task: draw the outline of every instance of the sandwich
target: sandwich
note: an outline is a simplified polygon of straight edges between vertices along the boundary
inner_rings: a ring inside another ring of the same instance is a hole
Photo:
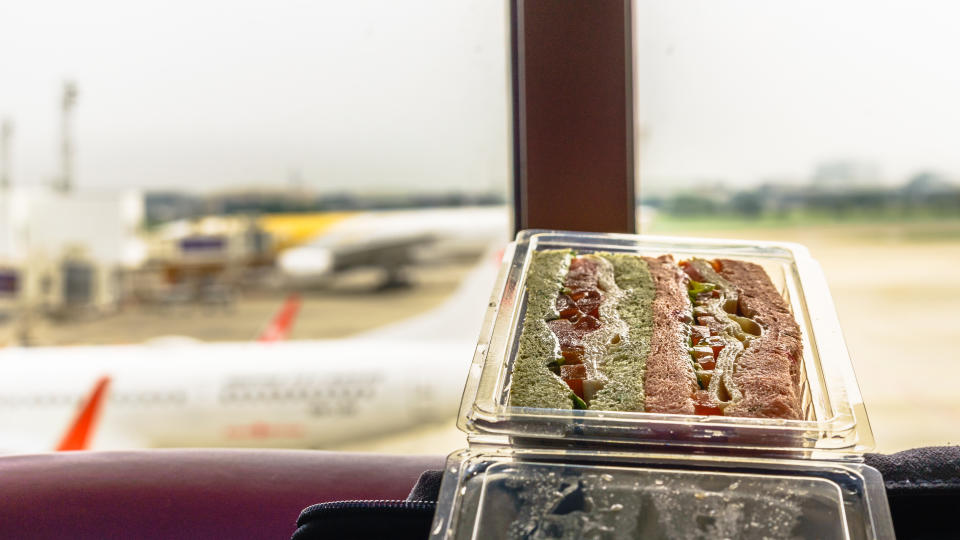
[[[697,258],[676,262],[672,256],[646,257],[631,254],[599,252],[580,255],[570,250],[535,251],[526,278],[526,310],[511,372],[510,405],[524,407],[801,419],[800,390],[801,333],[788,305],[761,266],[748,262],[728,259],[706,260]]]

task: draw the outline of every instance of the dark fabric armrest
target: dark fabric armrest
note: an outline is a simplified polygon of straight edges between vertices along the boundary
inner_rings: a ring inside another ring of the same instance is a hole
[[[955,513],[960,506],[960,446],[917,448],[889,455],[868,454],[865,459],[867,464],[879,470],[884,478],[884,482],[896,533],[899,538],[929,538],[933,539],[954,538],[960,536]]]

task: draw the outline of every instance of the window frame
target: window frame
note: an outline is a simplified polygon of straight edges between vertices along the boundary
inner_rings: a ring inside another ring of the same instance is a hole
[[[509,13],[510,39],[513,199],[515,232],[529,228],[636,233],[637,216],[635,186],[632,0],[510,0]]]

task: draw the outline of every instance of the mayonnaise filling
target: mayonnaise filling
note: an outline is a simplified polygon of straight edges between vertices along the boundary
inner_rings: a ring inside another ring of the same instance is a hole
[[[762,333],[761,326],[751,319],[736,314],[738,305],[738,297],[735,287],[716,273],[707,261],[696,259],[687,263],[693,266],[692,271],[687,273],[699,277],[700,281],[690,281],[694,318],[698,321],[703,317],[709,317],[716,321],[711,327],[711,340],[717,338],[723,344],[723,348],[716,354],[714,368],[709,370],[704,369],[694,356],[698,379],[716,405],[722,410],[742,399],[743,395],[736,384],[733,376],[737,360],[753,339]],[[704,285],[709,285],[711,290],[699,293],[694,296],[693,292],[704,289]]]
[[[619,342],[628,332],[627,323],[618,315],[617,306],[625,294],[616,284],[613,265],[604,258],[594,255],[583,255],[582,258],[588,258],[598,265],[598,288],[603,296],[599,309],[600,328],[586,335],[583,340],[584,350],[583,361],[586,366],[588,377],[584,384],[584,398],[589,404],[596,395],[609,381],[609,377],[603,373],[602,367],[610,345]]]

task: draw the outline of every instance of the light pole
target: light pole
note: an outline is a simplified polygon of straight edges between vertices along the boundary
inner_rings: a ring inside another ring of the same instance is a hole
[[[9,148],[13,133],[13,126],[12,122],[9,118],[5,118],[0,125],[0,191],[6,191],[10,186],[10,150]]]
[[[61,107],[61,174],[55,188],[64,193],[69,193],[72,188],[73,177],[73,170],[74,146],[72,136],[72,113],[77,97],[77,87],[73,81],[65,81],[63,88]]]

